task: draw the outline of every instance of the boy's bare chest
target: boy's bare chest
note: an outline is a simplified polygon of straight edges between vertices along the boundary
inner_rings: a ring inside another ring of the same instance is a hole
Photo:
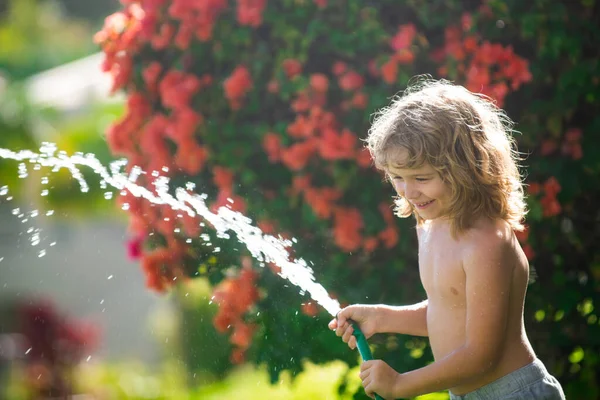
[[[460,244],[450,238],[446,238],[440,235],[431,234],[429,237],[424,237],[425,240],[420,240],[419,247],[419,267],[421,280],[424,287],[430,300],[436,300],[436,299],[448,301],[457,306],[465,303],[465,289],[466,283],[465,274],[462,266],[461,251]]]

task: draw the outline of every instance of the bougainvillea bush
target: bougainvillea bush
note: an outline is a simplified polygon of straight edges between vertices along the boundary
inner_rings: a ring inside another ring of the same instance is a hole
[[[361,141],[369,127],[371,114],[407,85],[412,76],[424,74],[450,79],[493,98],[517,123],[519,147],[524,154],[530,205],[527,231],[518,235],[535,271],[525,316],[536,350],[573,396],[580,390],[596,394],[600,327],[597,315],[600,255],[593,243],[599,239],[598,219],[600,150],[594,137],[600,126],[597,38],[598,7],[594,2],[522,1],[396,0],[122,0],[123,10],[109,17],[96,38],[107,56],[103,67],[114,79],[113,91],[124,91],[128,96],[125,113],[106,133],[112,152],[149,172],[137,181],[153,189],[151,170],[170,177],[173,187],[193,181],[196,193],[206,193],[213,209],[226,205],[251,217],[264,232],[298,239],[290,256],[310,260],[317,280],[344,304],[358,302],[404,304],[424,299],[418,277],[413,219],[398,220],[392,214],[392,191],[373,167]],[[258,267],[238,241],[218,239],[199,220],[124,194],[118,201],[129,209],[131,239],[128,250],[139,259],[149,287],[162,293],[184,279],[202,276],[209,278],[220,310],[214,321],[215,328],[231,337],[233,362],[251,361],[266,364],[274,380],[281,370],[299,371],[305,358],[319,363],[339,358],[355,365],[358,357],[325,328],[329,315],[276,275],[277,266]],[[391,336],[372,339],[377,353],[401,371],[418,367],[432,359],[425,340]],[[210,245],[200,238],[209,234]]]

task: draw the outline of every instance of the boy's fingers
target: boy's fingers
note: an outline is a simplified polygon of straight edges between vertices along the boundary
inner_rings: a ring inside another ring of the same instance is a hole
[[[348,343],[352,336],[353,330],[354,329],[350,326],[348,326],[343,335],[343,338],[342,338],[344,342]]]
[[[350,339],[349,344],[352,349],[355,349],[356,347],[356,340],[354,336],[353,335]]]
[[[328,327],[333,330],[335,330],[337,327],[337,321],[338,320],[334,319],[333,320],[329,322]]]

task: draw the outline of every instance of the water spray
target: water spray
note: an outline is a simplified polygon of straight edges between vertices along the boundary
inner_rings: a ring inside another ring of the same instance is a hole
[[[174,196],[169,193],[169,179],[152,172],[156,194],[135,183],[139,174],[146,174],[138,167],[133,167],[131,174],[127,176],[121,170],[127,164],[127,160],[118,160],[111,163],[107,169],[92,153],[84,154],[79,152],[69,157],[64,150],[55,155],[58,149],[55,144],[45,142],[40,149],[40,153],[24,150],[16,152],[0,147],[0,158],[16,160],[22,162],[19,166],[20,172],[19,176],[23,178],[27,176],[26,162],[41,166],[52,167],[53,173],[62,168],[68,169],[79,184],[82,192],[88,192],[89,188],[78,167],[83,166],[89,167],[102,179],[101,186],[109,185],[119,190],[123,194],[127,191],[136,197],[141,197],[155,204],[166,205],[186,213],[191,216],[200,215],[215,228],[218,237],[229,238],[227,231],[235,232],[239,241],[245,245],[255,259],[259,261],[259,266],[264,267],[266,263],[273,262],[281,268],[279,275],[300,288],[332,315],[336,317],[341,305],[329,296],[325,288],[314,280],[313,271],[303,259],[290,260],[287,248],[293,245],[291,241],[265,234],[259,228],[252,225],[251,220],[242,214],[227,207],[222,207],[214,214],[206,204],[206,195],[190,194],[194,187],[176,188]],[[352,322],[359,352],[363,361],[372,361],[373,357],[366,338],[356,323]],[[378,400],[383,399],[376,394]]]

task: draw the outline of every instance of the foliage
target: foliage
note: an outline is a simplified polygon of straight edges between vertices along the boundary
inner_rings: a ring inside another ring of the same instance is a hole
[[[96,326],[88,322],[75,320],[58,311],[53,304],[44,300],[30,299],[25,301],[19,301],[9,313],[9,325],[1,328],[10,328],[10,323],[14,324],[13,329],[14,334],[2,337],[7,349],[14,349],[2,355],[18,367],[6,386],[0,390],[0,396],[30,398],[64,397],[71,396],[75,390],[73,376],[81,362],[98,344],[99,332]]]
[[[266,232],[299,239],[290,256],[313,260],[316,279],[345,303],[360,302],[404,304],[421,300],[412,220],[396,220],[390,211],[392,191],[382,181],[359,142],[369,127],[370,114],[406,85],[412,75],[425,73],[448,78],[494,98],[518,124],[520,150],[525,153],[530,210],[527,232],[518,236],[538,276],[529,293],[526,315],[530,336],[539,356],[564,383],[569,397],[598,395],[596,375],[600,342],[600,322],[597,315],[600,268],[598,209],[600,194],[600,146],[593,136],[600,126],[597,40],[599,9],[593,0],[580,2],[496,0],[465,2],[454,0],[417,0],[368,2],[331,0],[232,1],[220,0],[122,0],[123,11],[107,18],[105,28],[95,36],[107,56],[103,68],[114,77],[114,89],[128,93],[127,113],[108,130],[107,139],[114,154],[129,158],[130,164],[169,175],[174,186],[192,182],[212,200],[212,207],[225,205],[247,213]],[[222,310],[215,319],[215,328],[231,333],[234,363],[248,358],[266,364],[273,383],[284,369],[298,374],[306,359],[320,364],[337,358],[355,366],[357,357],[325,328],[328,317],[268,269],[259,270],[237,242],[211,238],[212,248],[199,239],[199,220],[150,205],[127,193],[119,201],[129,205],[131,228],[143,243],[141,263],[151,288],[165,292],[178,277],[208,276]],[[425,340],[392,336],[376,338],[375,353],[400,371],[419,367],[432,359]],[[138,181],[152,187],[150,174]]]
[[[83,21],[72,19],[67,19],[55,2],[48,1],[26,0],[9,0],[7,12],[0,16],[0,37],[0,74],[7,75],[12,80],[21,80],[38,72],[76,59],[91,54],[94,49],[93,44],[88,38],[92,27]]]
[[[322,366],[306,363],[304,372],[292,379],[289,373],[283,373],[275,386],[270,384],[268,373],[262,368],[254,368],[249,366],[237,367],[224,380],[199,387],[188,389],[181,366],[171,361],[166,363],[156,370],[150,370],[145,366],[135,362],[105,363],[84,363],[75,372],[74,376],[77,383],[77,392],[101,398],[128,400],[205,400],[242,397],[249,400],[269,398],[286,400],[301,399],[305,400],[318,399],[352,399],[352,393],[360,384],[356,370],[350,370],[343,362],[335,361]],[[5,392],[10,398],[16,400],[26,398],[19,382],[19,372],[15,369],[8,387]],[[338,381],[345,375],[354,378],[345,393],[339,394],[337,388]],[[418,400],[445,400],[449,398],[446,392],[417,397]]]
[[[32,133],[32,118],[34,111],[26,100],[23,88],[17,84],[10,84],[3,82],[0,76],[0,147],[7,148],[14,150],[21,150],[35,147],[35,140]],[[15,163],[0,159],[0,174],[2,177],[2,186],[6,185],[10,187],[13,192],[18,193],[21,181],[18,177],[18,167]]]
[[[57,148],[69,154],[77,152],[86,154],[91,153],[105,166],[116,159],[107,148],[104,133],[109,121],[119,118],[123,113],[123,104],[107,104],[95,103],[87,106],[79,113],[72,115],[50,115],[45,122],[52,127],[54,133],[46,133],[46,140],[55,143]],[[41,175],[39,180],[34,180],[33,189],[40,193],[47,189],[47,195],[43,197],[44,208],[55,210],[57,215],[67,214],[73,217],[116,216],[113,203],[109,201],[115,197],[115,190],[105,184],[102,186],[100,177],[93,171],[86,167],[80,169],[83,177],[89,186],[89,192],[82,192],[79,183],[72,179],[70,171],[63,169],[50,175]],[[33,170],[31,175],[39,175]],[[46,110],[49,114],[52,110]]]

